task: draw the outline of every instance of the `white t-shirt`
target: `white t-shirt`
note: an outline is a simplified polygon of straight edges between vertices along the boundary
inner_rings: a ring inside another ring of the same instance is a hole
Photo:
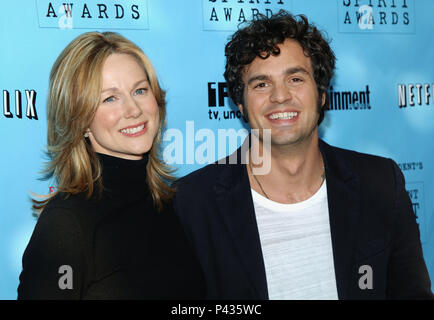
[[[267,199],[252,189],[252,194],[264,260],[268,288],[269,298],[281,300],[287,299],[294,300],[320,300],[325,299],[329,300],[338,299],[334,267],[329,218],[326,183],[324,181],[321,187],[310,199],[294,204],[283,204]]]

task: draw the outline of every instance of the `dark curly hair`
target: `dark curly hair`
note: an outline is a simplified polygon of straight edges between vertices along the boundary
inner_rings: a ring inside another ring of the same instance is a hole
[[[287,38],[295,40],[301,45],[306,56],[310,57],[316,83],[320,99],[324,92],[326,97],[324,107],[319,103],[319,117],[318,124],[321,123],[324,117],[324,111],[328,106],[328,98],[327,91],[334,72],[336,58],[328,42],[314,25],[309,24],[307,17],[303,15],[294,16],[283,9],[270,17],[263,15],[258,15],[258,19],[253,20],[245,27],[236,31],[227,44],[225,48],[226,64],[224,76],[228,86],[228,92],[229,96],[237,106],[239,104],[244,105],[243,96],[244,84],[242,80],[243,71],[245,66],[250,64],[257,57],[265,59],[272,55],[276,56],[280,54],[280,50],[277,44],[282,44]]]

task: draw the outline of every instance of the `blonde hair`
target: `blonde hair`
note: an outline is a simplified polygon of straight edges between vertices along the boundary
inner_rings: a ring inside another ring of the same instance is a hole
[[[94,184],[101,195],[102,189],[101,166],[95,153],[91,146],[84,137],[84,133],[90,125],[100,101],[100,94],[102,87],[102,67],[108,56],[114,53],[128,54],[135,57],[146,73],[152,91],[159,107],[160,126],[149,153],[149,158],[146,169],[146,179],[156,207],[161,210],[164,204],[173,196],[174,190],[167,184],[175,179],[171,176],[172,170],[161,161],[161,134],[166,122],[166,112],[165,91],[161,89],[154,69],[150,61],[140,48],[130,41],[117,33],[109,32],[88,32],[77,37],[64,49],[55,62],[50,73],[49,93],[47,105],[47,149],[50,159],[44,172],[46,177],[55,177],[57,188],[55,193],[49,195],[42,201],[33,199],[33,208],[39,213],[57,193],[62,192],[68,195],[80,193],[86,191],[89,199],[95,191]]]

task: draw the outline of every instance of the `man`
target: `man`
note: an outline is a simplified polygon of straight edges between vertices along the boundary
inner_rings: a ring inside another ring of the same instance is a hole
[[[192,173],[178,182],[178,191],[174,204],[204,270],[208,299],[397,299],[432,298],[429,276],[423,258],[418,228],[401,171],[392,160],[332,147],[318,138],[318,128],[328,104],[327,91],[335,66],[334,54],[320,32],[302,16],[298,18],[282,11],[269,18],[263,16],[246,27],[237,31],[226,46],[226,78],[229,94],[254,130],[250,136],[255,142],[246,153],[242,146],[233,156],[237,160],[237,164],[221,161]],[[252,154],[268,155],[270,172],[257,175],[258,165]],[[265,137],[267,132],[271,134],[271,142],[267,144]]]

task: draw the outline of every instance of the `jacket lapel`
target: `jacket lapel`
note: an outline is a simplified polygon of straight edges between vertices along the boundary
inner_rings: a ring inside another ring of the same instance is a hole
[[[241,161],[241,148],[236,151],[237,155],[237,164],[225,164],[221,175],[215,186],[215,190],[217,198],[218,209],[221,216],[233,241],[235,249],[241,264],[256,294],[256,299],[268,299],[268,295],[265,270],[259,235],[253,203],[250,189],[250,185],[245,165]]]
[[[358,178],[352,169],[348,159],[341,158],[335,148],[320,140],[319,145],[324,161],[326,176],[330,224],[336,280],[339,299],[349,299],[349,293],[350,281],[356,280],[351,273],[352,263],[356,244],[357,224],[360,213],[360,184]]]
[[[352,262],[356,244],[357,224],[360,213],[360,189],[359,180],[347,160],[341,158],[334,148],[321,140],[319,140],[319,145],[324,161],[327,187],[329,214],[337,290],[339,299],[349,299],[350,281],[354,279],[351,274]],[[268,294],[265,269],[258,230],[246,167],[241,160],[241,148],[236,151],[237,155],[237,164],[225,165],[221,175],[215,186],[218,208],[220,214],[232,239],[241,264],[259,299],[268,299]]]

